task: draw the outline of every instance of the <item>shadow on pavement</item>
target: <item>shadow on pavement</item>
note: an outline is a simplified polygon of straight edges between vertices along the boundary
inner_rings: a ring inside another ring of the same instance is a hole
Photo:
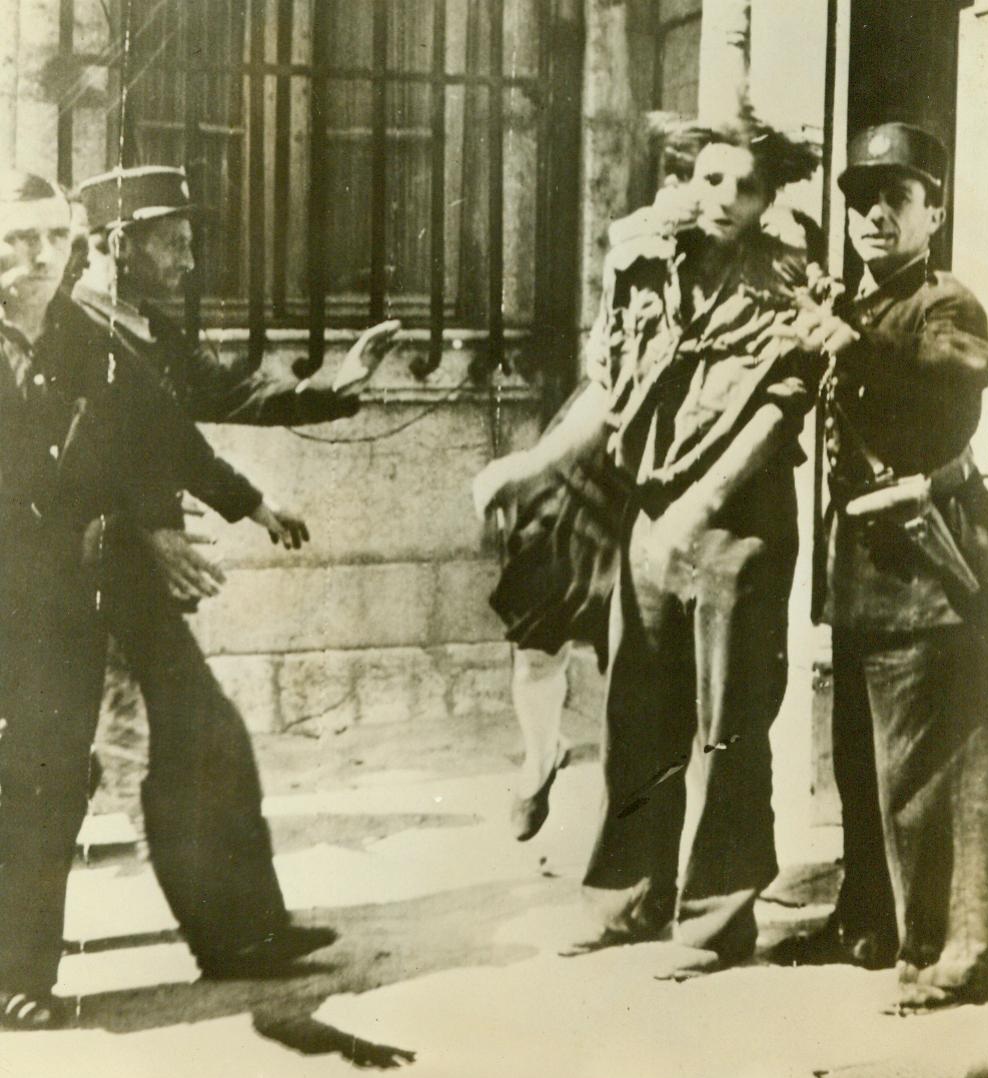
[[[415,1061],[416,1052],[389,1045],[375,1043],[352,1035],[317,1020],[311,1015],[281,1014],[279,1008],[258,1007],[253,1014],[253,1027],[261,1035],[305,1055],[338,1055],[361,1068],[393,1069]]]
[[[99,1029],[120,1034],[248,1014],[257,1033],[303,1054],[336,1054],[361,1067],[391,1068],[414,1060],[412,1049],[368,1042],[317,1020],[313,1016],[326,999],[341,993],[360,993],[444,970],[472,966],[505,966],[535,955],[534,947],[496,943],[497,930],[506,922],[536,906],[573,902],[578,888],[572,881],[525,877],[390,904],[310,911],[305,918],[310,924],[332,924],[341,935],[334,945],[298,962],[298,975],[277,979],[159,984],[142,988],[100,993],[81,997],[76,1028]]]

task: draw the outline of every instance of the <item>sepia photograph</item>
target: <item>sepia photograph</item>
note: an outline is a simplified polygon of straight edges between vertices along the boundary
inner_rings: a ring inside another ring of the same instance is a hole
[[[0,0],[0,1075],[18,1078],[325,1078],[399,1070],[420,1078],[983,1078],[988,1072],[988,421],[982,422],[988,348],[988,0]]]

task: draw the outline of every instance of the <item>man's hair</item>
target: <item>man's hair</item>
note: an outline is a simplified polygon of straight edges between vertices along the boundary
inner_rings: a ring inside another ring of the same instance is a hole
[[[752,154],[756,171],[771,196],[780,188],[810,177],[820,163],[821,151],[818,142],[803,133],[797,136],[780,131],[760,119],[746,100],[739,107],[737,117],[720,125],[710,126],[668,113],[658,112],[648,114],[648,125],[651,132],[662,137],[666,171],[684,180],[691,176],[698,153],[707,145],[721,143],[745,148]]]
[[[16,169],[0,169],[0,203],[10,204],[43,200],[60,196],[66,197],[64,191],[56,184],[36,174]]]
[[[945,203],[945,195],[944,186],[935,185],[926,180],[921,178],[920,181],[924,189],[926,196],[926,205],[934,207],[943,207]]]

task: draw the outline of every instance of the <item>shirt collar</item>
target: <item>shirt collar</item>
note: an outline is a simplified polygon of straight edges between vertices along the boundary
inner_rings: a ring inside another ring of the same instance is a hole
[[[865,266],[863,275],[857,293],[857,299],[865,299],[880,291],[894,288],[904,277],[912,275],[916,268],[921,264],[925,264],[928,254],[924,252],[911,260],[880,283],[875,280],[869,268]]]

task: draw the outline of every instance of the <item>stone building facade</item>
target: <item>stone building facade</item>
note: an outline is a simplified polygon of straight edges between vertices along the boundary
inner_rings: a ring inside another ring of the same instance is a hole
[[[227,292],[202,302],[209,335],[224,352],[263,345],[264,363],[283,368],[312,349],[312,330],[305,328],[303,263],[327,289],[325,362],[336,363],[367,313],[401,314],[408,326],[356,419],[302,432],[225,427],[207,430],[216,447],[279,499],[299,507],[310,521],[313,543],[295,555],[273,549],[248,532],[205,521],[218,540],[231,579],[222,596],[203,605],[197,624],[218,674],[259,730],[411,721],[423,716],[463,719],[504,711],[510,655],[485,600],[498,568],[497,538],[471,517],[468,480],[493,453],[530,443],[578,374],[580,341],[595,313],[607,224],[650,199],[658,173],[641,115],[656,107],[713,117],[730,112],[744,89],[765,118],[787,128],[808,127],[824,142],[825,164],[816,180],[784,194],[829,229],[832,266],[843,265],[843,208],[835,182],[849,126],[891,118],[921,119],[958,146],[957,216],[944,251],[988,298],[978,186],[970,180],[988,153],[975,101],[985,75],[986,5],[939,0],[797,0],[447,0],[440,29],[434,0],[286,0],[247,4],[196,0],[200,31],[224,11],[243,38],[211,38],[199,48],[269,67],[256,94],[246,82],[234,116],[216,102],[237,90],[239,70],[206,87],[199,162],[226,138],[217,233],[230,243],[206,253]],[[132,21],[137,0],[0,0],[0,159],[76,182],[127,155],[128,132],[121,49],[153,71],[167,45]],[[319,35],[316,19],[331,9],[350,78],[368,78],[366,88],[325,107],[335,171],[329,178],[329,277],[320,276],[306,248],[311,189],[284,211],[277,185],[307,174],[313,151],[312,86],[304,77]],[[791,765],[781,780],[806,797],[826,768],[826,739],[811,744],[812,666],[826,651],[826,638],[808,624],[809,567],[804,556],[794,597],[790,702],[779,735]],[[437,112],[416,95],[435,84],[436,68],[418,65],[410,45],[425,25],[446,37],[445,154],[445,203],[427,219],[428,185],[416,187],[416,160],[435,146]],[[388,223],[391,247],[366,269],[360,249],[376,235],[353,199],[383,174],[346,146],[385,144],[392,129]],[[151,83],[130,85],[131,118],[163,153],[188,117],[188,99],[164,108],[175,73],[165,66]],[[501,140],[500,204],[504,226],[494,263],[484,222],[493,204],[490,144],[470,137],[475,128]],[[251,175],[265,184],[261,271],[246,238],[232,255],[229,244],[255,227],[244,192]],[[482,60],[492,38],[476,21],[491,9],[504,12],[501,67]],[[448,240],[438,277],[423,246],[441,218]],[[804,551],[811,534],[812,466],[802,470]],[[400,72],[400,90],[377,92],[370,68]],[[488,87],[501,78],[504,110],[469,85]],[[585,669],[580,691],[597,692],[596,678]],[[484,299],[498,263],[503,284]],[[261,305],[244,297],[256,275]],[[250,124],[264,124],[265,138],[251,141]]]

